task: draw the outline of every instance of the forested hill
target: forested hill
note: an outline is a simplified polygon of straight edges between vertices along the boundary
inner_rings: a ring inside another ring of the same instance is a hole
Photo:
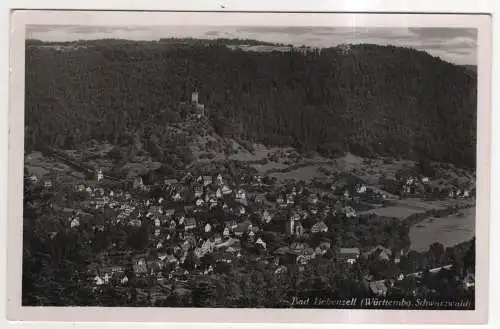
[[[67,147],[90,138],[118,143],[134,138],[149,138],[155,135],[155,142],[160,142],[163,129],[170,122],[180,120],[176,105],[196,88],[200,94],[200,101],[210,110],[212,122],[219,133],[270,144],[292,145],[307,150],[314,150],[330,155],[345,151],[365,156],[380,154],[411,158],[421,157],[468,166],[475,166],[477,77],[474,73],[416,50],[389,46],[353,45],[348,50],[331,48],[318,52],[248,52],[230,49],[221,43],[179,44],[172,42],[115,42],[87,42],[84,46],[55,48],[33,43],[26,50],[26,113],[27,149],[45,144]]]

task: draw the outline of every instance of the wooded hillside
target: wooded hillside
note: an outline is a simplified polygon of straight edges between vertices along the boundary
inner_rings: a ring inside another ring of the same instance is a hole
[[[304,54],[297,52],[247,52],[229,49],[221,42],[214,43],[134,42],[115,40],[79,43],[86,48],[61,51],[28,40],[26,54],[26,149],[30,149],[45,145],[68,148],[88,139],[107,140],[119,144],[135,139],[166,143],[165,126],[181,119],[176,106],[196,88],[200,94],[200,101],[209,109],[212,122],[219,133],[272,145],[292,145],[304,150],[315,150],[328,156],[347,151],[364,156],[380,154],[409,158],[425,158],[471,167],[475,166],[477,80],[475,73],[415,50],[390,46],[354,45],[347,54],[335,48]]]

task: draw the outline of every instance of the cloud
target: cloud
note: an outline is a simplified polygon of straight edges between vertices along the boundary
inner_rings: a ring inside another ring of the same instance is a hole
[[[465,28],[409,28],[410,31],[418,35],[423,38],[432,38],[444,40],[460,37],[468,37],[472,38],[477,39],[477,29]]]
[[[62,41],[81,39],[114,38],[137,40],[156,40],[162,38],[179,37],[202,38],[230,38],[253,39],[267,42],[300,45],[307,45],[317,47],[330,47],[345,43],[368,43],[409,47],[435,54],[445,60],[461,64],[476,64],[477,30],[464,28],[432,28],[346,27],[311,27],[307,26],[293,27],[252,26],[248,27],[236,26],[108,26],[48,26],[32,25],[27,28],[27,38],[35,38],[43,40]]]

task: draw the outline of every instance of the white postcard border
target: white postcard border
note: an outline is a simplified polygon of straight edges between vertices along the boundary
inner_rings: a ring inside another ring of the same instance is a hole
[[[71,11],[57,12],[18,11],[11,16],[11,61],[9,123],[8,176],[8,268],[7,303],[9,320],[38,321],[103,322],[171,322],[194,323],[297,323],[318,324],[341,323],[371,323],[474,324],[485,323],[488,309],[489,233],[490,203],[491,123],[491,29],[489,16],[392,14],[324,14],[218,13],[100,12],[75,12]],[[58,25],[151,25],[155,20],[162,23],[152,25],[203,25],[218,26],[239,25],[295,26],[420,27],[473,27],[478,29],[478,119],[476,237],[477,244],[476,287],[476,311],[413,311],[385,310],[317,310],[289,309],[233,309],[113,308],[69,307],[21,307],[22,213],[22,179],[24,135],[24,66],[25,28],[26,24]]]

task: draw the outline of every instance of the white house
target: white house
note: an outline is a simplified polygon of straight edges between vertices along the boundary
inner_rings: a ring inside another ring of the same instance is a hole
[[[213,207],[214,207],[218,205],[218,201],[214,198],[210,198],[209,201],[209,202],[212,208]]]
[[[223,196],[222,190],[221,189],[217,189],[216,194],[216,198],[221,199]]]
[[[246,199],[246,193],[243,189],[239,189],[236,195],[236,198],[242,200]]]
[[[104,284],[105,283],[103,279],[98,275],[97,274],[94,278],[95,284],[99,286]]]
[[[328,230],[328,228],[326,224],[322,221],[319,222],[313,225],[312,229],[311,227],[311,231],[312,233],[327,232]]]
[[[37,176],[35,175],[31,175],[29,178],[30,181],[35,184],[39,182],[37,181],[39,181]]]
[[[75,217],[75,218],[72,219],[70,223],[70,227],[72,228],[80,226],[80,224],[79,219]]]
[[[133,188],[136,189],[143,188],[144,186],[143,181],[141,177],[136,177],[133,182]]]
[[[187,218],[185,222],[185,230],[190,230],[196,228],[197,224],[196,220],[193,218]]]
[[[211,185],[213,181],[212,176],[210,176],[206,175],[208,176],[203,176],[203,182],[205,186]]]
[[[111,278],[109,274],[107,273],[105,274],[103,279],[105,284],[109,283],[110,278]]]
[[[267,249],[267,244],[262,240],[263,239],[259,237],[256,242],[256,244],[260,245],[265,249]]]
[[[345,260],[348,264],[354,264],[357,260],[360,254],[360,252],[359,248],[341,248],[338,254],[338,256],[341,260]]]
[[[365,184],[362,184],[358,186],[357,189],[357,193],[362,194],[366,193],[367,189],[367,188]]]
[[[204,200],[202,199],[197,199],[195,205],[196,203],[196,206],[200,207],[204,205]]]
[[[179,192],[178,192],[174,194],[172,198],[173,200],[173,201],[177,202],[181,200],[182,200],[182,198]]]
[[[430,180],[429,177],[422,177],[421,181],[423,182],[421,183],[429,183]]]
[[[212,227],[211,226],[208,222],[205,226],[205,231],[206,233],[210,232]]]
[[[232,190],[228,187],[225,185],[222,188],[222,193],[225,195],[231,194],[232,192]]]
[[[269,223],[272,219],[272,217],[270,213],[268,213],[270,212],[266,210],[263,212],[262,219],[265,223]]]
[[[349,218],[356,217],[356,213],[354,209],[352,207],[348,206],[344,209],[346,217]]]
[[[195,198],[199,198],[203,195],[203,191],[204,193],[203,187],[199,186],[196,186],[194,190]]]

